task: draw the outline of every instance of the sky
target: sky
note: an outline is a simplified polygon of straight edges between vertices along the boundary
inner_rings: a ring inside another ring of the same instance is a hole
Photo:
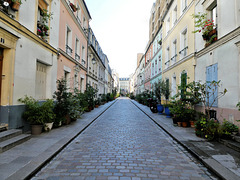
[[[156,0],[85,0],[86,4],[91,16],[92,20],[90,21],[90,25],[103,51],[107,56],[109,61],[110,67],[118,72],[120,77],[127,77],[134,72],[137,66],[137,53],[145,53],[145,49],[149,38],[149,22],[151,9],[153,4]]]

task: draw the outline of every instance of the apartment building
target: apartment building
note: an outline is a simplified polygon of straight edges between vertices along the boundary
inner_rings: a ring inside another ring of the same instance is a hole
[[[55,16],[51,16],[52,11],[54,11],[56,7],[54,1],[46,0],[37,0],[33,1],[23,1],[19,9],[13,8],[13,3],[9,4],[6,2],[0,4],[0,66],[0,123],[5,123],[9,125],[9,128],[20,128],[25,126],[24,122],[22,119],[21,115],[24,110],[24,106],[19,103],[18,100],[26,95],[31,96],[36,99],[41,100],[48,98],[52,98],[52,95],[56,88],[57,68],[58,50],[57,52],[58,40],[54,34],[55,33],[53,28],[58,24],[56,21]]]
[[[171,96],[175,95],[177,91],[177,85],[180,85],[182,83],[186,83],[185,80],[190,82],[194,80],[194,67],[195,63],[194,54],[195,50],[194,37],[193,30],[194,32],[194,20],[191,15],[195,13],[195,4],[193,0],[185,0],[177,1],[179,0],[174,0],[165,5],[168,10],[163,17],[163,44],[162,48],[163,54],[163,79],[170,82],[171,90]],[[185,78],[189,76],[189,79]]]
[[[211,45],[206,46],[207,41],[202,39],[202,33],[195,33],[196,64],[195,73],[195,80],[197,81],[206,82],[214,80],[217,81],[221,81],[221,86],[216,90],[218,93],[223,91],[224,88],[226,88],[228,92],[222,98],[214,100],[216,97],[215,95],[210,98],[210,103],[213,103],[213,107],[217,112],[217,117],[221,122],[224,118],[233,123],[240,125],[236,120],[240,119],[239,118],[240,114],[236,105],[240,100],[240,73],[239,75],[240,69],[239,63],[240,61],[240,10],[239,12],[240,5],[240,1],[201,0],[195,1],[195,13],[207,13],[207,19],[214,22],[214,28],[216,29],[217,41],[210,44]],[[198,107],[202,110],[204,108]]]
[[[59,34],[59,52],[58,69],[57,78],[59,79],[64,78],[67,82],[68,88],[72,89],[77,88],[83,93],[86,87],[87,63],[88,35],[89,21],[91,17],[84,0],[62,0],[55,3],[59,3]]]

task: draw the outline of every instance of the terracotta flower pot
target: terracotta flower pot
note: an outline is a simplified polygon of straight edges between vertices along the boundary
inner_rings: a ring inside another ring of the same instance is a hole
[[[186,122],[182,122],[182,127],[187,127],[188,125],[188,123]]]

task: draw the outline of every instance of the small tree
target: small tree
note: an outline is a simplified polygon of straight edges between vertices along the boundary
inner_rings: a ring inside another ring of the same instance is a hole
[[[160,80],[159,81],[154,83],[154,93],[157,99],[159,104],[161,104],[161,97],[163,94],[164,81]]]
[[[188,84],[187,83],[186,89],[187,87],[186,96],[186,100],[188,100],[192,105],[200,103],[202,103],[206,111],[206,116],[207,114],[208,119],[210,119],[210,111],[212,108],[215,102],[222,97],[227,93],[227,89],[225,89],[221,92],[218,92],[218,88],[221,86],[220,82],[222,81],[218,80],[220,81],[214,81],[203,83],[194,81]]]
[[[56,100],[57,101],[54,108],[55,115],[56,113],[55,125],[58,125],[60,122],[65,120],[65,116],[69,114],[71,105],[70,96],[71,93],[68,92],[68,89],[66,84],[66,80],[62,79],[57,80],[57,90],[55,91],[53,96]]]
[[[164,80],[166,81],[163,80],[162,85],[162,94],[164,95],[166,102],[166,106],[168,103],[168,102],[170,95],[170,88],[169,79]]]

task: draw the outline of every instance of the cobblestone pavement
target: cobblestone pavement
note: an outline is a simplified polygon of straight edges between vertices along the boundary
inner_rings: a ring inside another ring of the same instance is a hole
[[[83,179],[90,180],[100,179],[119,180],[176,179],[192,180],[205,179],[215,179],[210,173],[179,145],[162,130],[158,127],[145,115],[127,99],[120,99],[96,121],[70,144],[32,179],[45,179],[49,180],[62,179],[74,179],[79,180]]]

